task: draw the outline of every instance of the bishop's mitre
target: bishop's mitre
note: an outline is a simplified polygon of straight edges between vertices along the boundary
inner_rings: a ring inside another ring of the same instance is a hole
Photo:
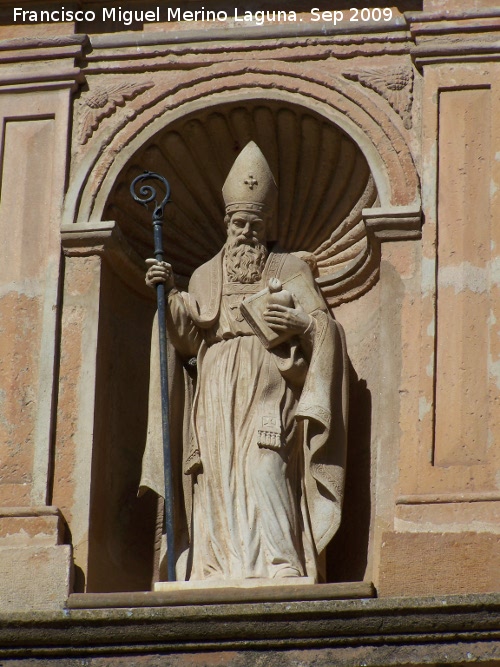
[[[268,163],[262,152],[255,142],[250,141],[237,157],[229,173],[223,186],[222,191],[227,213],[242,210],[259,213],[264,210],[269,213],[273,211],[277,198],[278,191],[275,180]]]

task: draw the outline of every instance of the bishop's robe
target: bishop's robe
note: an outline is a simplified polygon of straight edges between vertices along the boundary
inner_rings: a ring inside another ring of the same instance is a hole
[[[181,358],[197,357],[198,376],[193,400],[189,399],[190,380],[184,377],[185,402],[175,407],[175,397],[179,398],[180,366],[172,355],[170,361],[170,380],[178,437],[174,433],[174,468],[179,465],[181,449],[184,477],[183,494],[177,482],[177,517],[180,504],[186,513],[178,522],[178,535],[184,519],[190,537],[180,538],[176,557],[184,547],[187,558],[185,577],[191,579],[236,579],[260,577],[318,576],[318,558],[339,526],[342,501],[345,460],[347,412],[347,360],[342,329],[325,308],[314,311],[306,333],[267,351],[239,311],[242,299],[263,289],[272,276],[284,281],[300,272],[315,286],[309,267],[292,254],[270,252],[261,280],[253,285],[226,282],[223,251],[194,272],[187,293],[173,290],[169,296],[168,330],[171,343]],[[162,495],[161,432],[158,391],[152,380],[148,437],[141,484]],[[179,409],[190,415],[179,420]]]

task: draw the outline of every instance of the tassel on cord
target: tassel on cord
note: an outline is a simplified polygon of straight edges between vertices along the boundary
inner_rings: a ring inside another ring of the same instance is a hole
[[[258,430],[258,439],[257,444],[261,447],[270,449],[275,450],[279,450],[282,446],[282,441],[281,434],[274,432],[262,430]]]

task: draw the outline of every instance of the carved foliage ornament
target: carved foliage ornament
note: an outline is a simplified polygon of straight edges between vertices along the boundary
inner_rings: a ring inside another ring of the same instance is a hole
[[[413,72],[411,68],[406,66],[398,67],[368,67],[342,73],[344,77],[351,80],[359,82],[364,86],[373,90],[386,99],[392,107],[402,119],[406,129],[410,129],[412,126],[411,110],[413,98]]]
[[[97,86],[90,93],[83,101],[79,124],[79,128],[78,132],[79,140],[82,145],[88,141],[103,119],[112,115],[116,111],[117,107],[123,107],[126,101],[133,99],[153,86],[153,82],[149,81],[134,83],[123,81],[115,82],[110,84]]]

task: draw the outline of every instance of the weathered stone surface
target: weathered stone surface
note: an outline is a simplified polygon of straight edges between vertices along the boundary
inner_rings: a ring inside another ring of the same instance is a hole
[[[54,546],[30,545],[25,543],[14,546],[0,546],[0,597],[3,609],[8,610],[12,613],[19,610],[48,609],[60,609],[67,598],[72,582],[72,566],[71,547],[67,545]]]
[[[6,544],[7,546],[20,545],[24,544],[28,545],[34,541],[38,544],[56,545],[60,543],[60,518],[55,516],[24,517],[12,516],[10,517],[0,517],[0,544]]]
[[[67,145],[71,89],[75,79],[67,72],[74,69],[74,58],[81,50],[82,39],[72,40],[49,37],[61,31],[54,29],[46,32],[47,46],[42,55],[46,62],[42,65],[23,41],[22,31],[12,45],[12,51],[2,42],[0,49],[0,116],[2,120],[2,204],[0,212],[0,306],[2,313],[0,331],[0,506],[20,506],[43,505],[48,501],[49,489],[50,450],[53,422],[60,264],[59,214],[63,197],[68,154]]]
[[[479,592],[500,591],[500,536],[495,534],[463,532],[453,533],[384,533],[382,537],[382,546],[378,590],[379,596],[406,595],[410,596],[427,595],[431,591],[441,594],[463,593],[471,591]]]
[[[9,507],[0,509],[0,597],[7,610],[59,609],[71,591],[73,566],[71,545],[63,545],[65,526],[60,513],[55,507],[33,507]]]
[[[171,582],[165,581],[155,582],[154,591],[167,593],[172,592],[181,592],[185,590],[210,589],[215,588],[215,589],[227,587],[228,583],[224,581],[220,581],[215,583],[210,581],[177,581]],[[255,578],[251,579],[231,580],[230,585],[237,589],[244,588],[255,588],[272,586],[273,587],[288,586],[289,582],[285,579],[280,580],[276,579]],[[310,586],[315,584],[314,578],[310,577],[294,577],[295,586],[305,585]]]
[[[158,589],[153,592],[121,593],[97,593],[71,594],[66,606],[71,609],[179,606],[202,604],[271,602],[358,599],[375,597],[376,593],[372,584],[367,582],[353,582],[334,584],[308,585],[304,586],[301,582],[297,584],[291,581],[274,584],[270,582],[265,587],[240,587],[233,582],[208,590],[210,586],[191,587],[182,585],[190,582],[177,582],[179,589],[175,589],[176,582],[170,582],[173,586],[169,591],[169,582],[160,582]]]
[[[220,248],[224,240],[219,190],[236,152],[250,139],[263,140],[284,190],[280,208],[287,225],[277,230],[286,249],[316,252],[321,286],[346,332],[351,365],[351,419],[343,522],[327,554],[328,580],[374,580],[382,594],[487,589],[495,585],[493,549],[499,519],[500,491],[498,474],[500,322],[498,264],[500,187],[498,9],[488,0],[476,0],[461,8],[452,0],[400,1],[388,22],[311,23],[310,6],[294,2],[302,22],[244,26],[190,21],[140,25],[110,33],[105,23],[11,24],[12,6],[0,6],[0,114],[2,118],[2,207],[0,213],[0,505],[15,507],[51,502],[63,508],[79,571],[78,591],[143,590],[150,587],[153,567],[155,500],[137,497],[138,467],[145,441],[149,340],[153,303],[140,283],[151,238],[148,215],[129,203],[128,183],[142,168],[157,168],[173,181],[175,198],[165,227],[177,275],[186,283],[192,270]],[[1,548],[56,547],[59,537],[53,516],[4,515],[0,522]],[[459,645],[433,645],[435,661],[465,661]],[[409,649],[400,659],[428,664],[433,657]],[[60,264],[59,227],[65,228],[66,259]]]
[[[440,117],[438,226],[437,321],[435,428],[434,465],[440,467],[483,464],[487,461],[488,443],[497,441],[498,436],[488,408],[500,390],[500,376],[497,379],[490,349],[489,340],[497,340],[500,330],[494,320],[494,293],[490,289],[495,283],[491,246],[495,241],[490,211],[492,96],[490,89],[441,91],[439,101]]]
[[[4,659],[49,660],[63,657],[70,664],[118,665],[125,664],[167,665],[226,664],[236,667],[253,664],[346,665],[419,665],[439,663],[457,665],[473,660],[482,664],[498,659],[500,646],[498,639],[499,596],[484,595],[411,599],[268,603],[152,608],[67,610],[63,612],[19,614],[0,617],[0,656]]]

